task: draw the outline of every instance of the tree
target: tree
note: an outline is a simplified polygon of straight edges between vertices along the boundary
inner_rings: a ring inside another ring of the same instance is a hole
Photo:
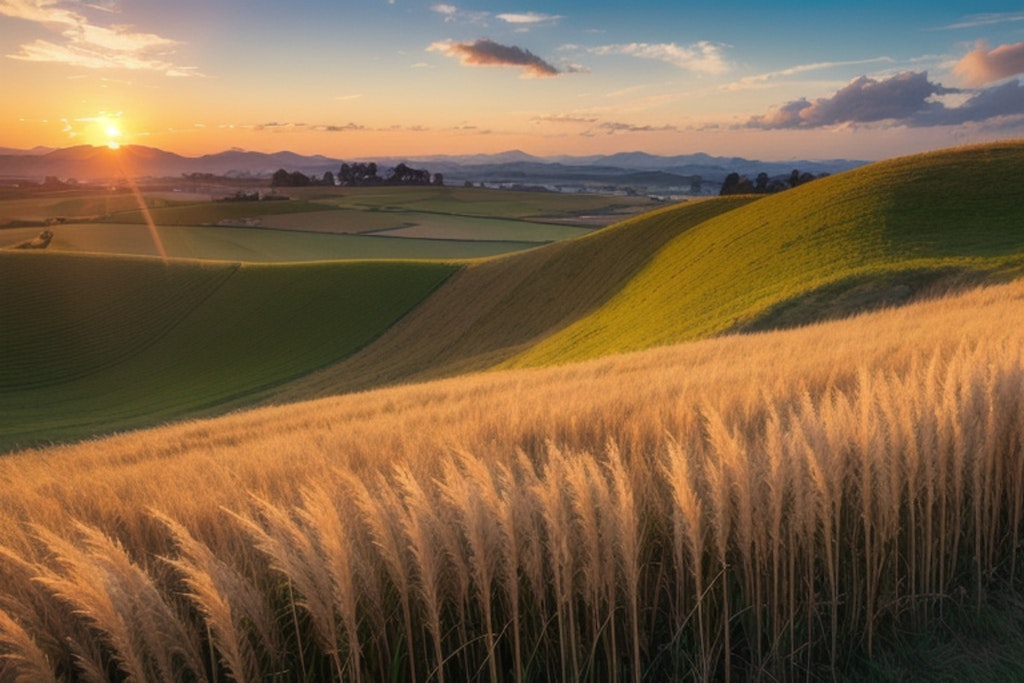
[[[289,173],[285,169],[281,168],[272,175],[271,185],[275,187],[286,186],[291,186],[291,178]]]
[[[740,181],[739,173],[733,172],[727,175],[720,190],[720,196],[736,194],[737,192]]]
[[[323,184],[327,186],[335,186],[335,178],[334,174],[330,171],[326,171],[323,176]]]
[[[444,186],[444,181],[442,173],[434,173],[433,176],[432,184],[436,186]]]

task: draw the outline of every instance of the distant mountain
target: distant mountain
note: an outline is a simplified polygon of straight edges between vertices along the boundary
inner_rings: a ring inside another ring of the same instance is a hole
[[[848,170],[867,162],[851,160],[765,162],[733,157],[714,157],[703,153],[672,156],[660,156],[638,151],[608,155],[539,157],[516,150],[496,154],[446,155],[350,159],[344,161],[375,161],[384,168],[406,162],[444,175],[449,184],[469,182],[560,186],[593,185],[622,187],[661,188],[690,185],[698,175],[705,184],[721,183],[731,171],[752,177],[763,171],[772,176],[787,174],[794,168],[817,175]],[[116,149],[83,145],[61,149],[0,150],[0,177],[35,179],[53,176],[83,180],[112,179],[126,177],[174,177],[195,173],[242,177],[268,177],[281,168],[310,175],[321,175],[327,171],[337,172],[343,160],[320,155],[306,156],[287,151],[274,153],[234,150],[194,157],[188,157],[146,146],[126,145]]]

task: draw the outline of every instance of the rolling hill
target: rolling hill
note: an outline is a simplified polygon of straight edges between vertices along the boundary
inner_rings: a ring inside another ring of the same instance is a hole
[[[409,316],[356,356],[283,389],[278,398],[290,400],[400,381],[420,380],[491,368],[557,364],[738,331],[797,325],[904,302],[960,285],[1015,277],[1024,271],[1024,232],[1019,227],[1022,208],[1015,186],[1024,173],[1024,144],[1013,143],[951,150],[883,162],[824,179],[766,198],[723,198],[683,204],[646,214],[590,236],[476,264],[463,270]]]
[[[79,437],[260,402],[278,403],[504,367],[553,365],[735,332],[803,324],[905,302],[957,286],[1013,278],[1024,272],[1024,242],[1016,183],[1024,174],[1024,143],[1005,143],[937,152],[874,164],[767,197],[718,198],[660,209],[585,236],[498,257],[460,262],[320,262],[271,266],[251,263],[195,263],[50,254],[2,253],[0,285],[12,295],[0,300],[4,365],[0,375],[0,448]]]
[[[0,358],[0,450],[150,425],[186,415],[195,415],[337,361],[368,343],[454,272],[455,266],[441,262],[366,262],[274,264],[174,261],[165,264],[158,259],[0,251],[0,330]]]

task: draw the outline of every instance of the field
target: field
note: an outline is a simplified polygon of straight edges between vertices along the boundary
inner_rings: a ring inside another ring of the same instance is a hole
[[[303,264],[271,264],[174,261],[50,253],[0,252],[0,316],[4,332],[0,342],[0,448],[155,424],[179,416],[217,408],[257,391],[328,365],[361,348],[431,292],[456,268],[443,262],[323,262]]]
[[[152,220],[169,256],[180,258],[271,262],[352,259],[471,259],[522,250],[540,244],[581,236],[622,216],[648,209],[655,203],[645,198],[562,195],[462,188],[288,188],[295,197],[286,201],[211,201],[210,197],[183,192],[143,191],[139,195],[123,190],[90,193],[84,190],[51,192],[38,197],[0,199],[0,248],[33,238],[45,224],[55,235],[51,250],[129,255],[159,255],[159,250],[145,225]],[[139,201],[146,203],[145,213],[139,207]]]
[[[301,211],[209,216],[249,226],[195,225],[206,204],[152,205],[168,243],[205,228],[235,235],[224,255],[189,259],[57,251],[0,251],[0,481],[0,680],[989,680],[1024,680],[1024,326],[1024,242],[1017,179],[1024,176],[1024,143],[997,143],[881,162],[766,197],[729,197],[665,207],[595,230],[487,258],[308,260],[314,239],[446,240],[336,233],[352,211],[387,235],[395,218],[409,234],[460,236],[464,219],[492,238],[514,228],[585,218],[593,198],[507,195],[470,188],[388,188],[325,196],[323,188],[305,188],[289,203]],[[115,248],[147,230],[130,211],[55,228],[102,230]]]
[[[69,447],[13,455],[0,462],[4,600],[0,628],[11,675],[98,678],[260,680],[452,680],[846,678],[1021,677],[1020,660],[991,627],[953,641],[931,626],[932,645],[911,642],[926,624],[972,623],[971,614],[989,614],[1020,581],[1024,424],[1024,336],[1003,321],[1021,319],[1024,290],[1018,283],[799,330],[723,338],[555,368],[499,372],[251,412]],[[987,653],[965,670],[955,653],[966,647]],[[911,668],[892,656],[907,648],[918,648]]]

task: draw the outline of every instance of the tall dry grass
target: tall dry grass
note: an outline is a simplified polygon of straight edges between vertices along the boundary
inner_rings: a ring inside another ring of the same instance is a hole
[[[994,585],[1021,588],[1021,535],[1024,512],[1024,332],[1004,322],[1023,318],[1024,286],[1015,284],[802,330],[716,340],[554,369],[497,373],[258,411],[5,458],[0,469],[0,680],[568,680],[761,679],[830,676],[885,644],[903,627],[982,603]]]

